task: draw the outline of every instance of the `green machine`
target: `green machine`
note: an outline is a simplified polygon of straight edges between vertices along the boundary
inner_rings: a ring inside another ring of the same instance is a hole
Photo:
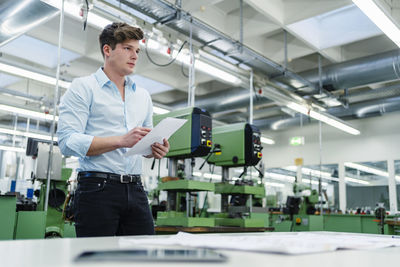
[[[45,226],[44,237],[74,237],[74,226],[68,223],[65,223],[63,216],[63,208],[68,192],[68,179],[71,175],[72,169],[62,168],[62,155],[56,143],[53,147],[52,164],[50,170],[52,174],[50,184],[48,199],[48,208],[46,213],[45,209],[45,205],[47,189],[47,177],[50,145],[48,141],[41,140],[37,139],[29,138],[27,145],[27,155],[36,158],[36,170],[32,178],[41,182],[40,190],[36,191],[35,194],[38,200],[36,209],[36,213],[43,213],[45,217]],[[29,229],[29,224],[27,224],[25,228]]]
[[[241,179],[231,183],[229,176],[229,168],[234,167],[244,167],[244,171],[240,178],[247,173],[247,167],[257,165],[262,157],[261,134],[259,130],[254,126],[248,123],[240,123],[213,128],[214,153],[208,158],[208,163],[222,167],[222,183],[215,183],[215,193],[221,194],[221,213],[217,215],[216,221],[216,225],[221,226],[260,227],[268,226],[268,213],[266,209],[261,207],[254,207],[253,203],[265,197],[265,189],[263,185],[254,184],[252,180]]]
[[[166,211],[157,211],[156,226],[182,226],[186,227],[201,226],[211,227],[215,225],[213,218],[208,218],[200,217],[196,205],[196,194],[200,191],[214,191],[214,184],[211,183],[193,180],[191,174],[188,178],[184,176],[182,170],[179,171],[178,160],[194,158],[195,157],[202,157],[208,155],[211,149],[212,145],[211,139],[212,121],[210,114],[205,110],[195,107],[190,107],[169,112],[168,114],[156,115],[153,118],[154,125],[158,124],[161,120],[167,117],[186,119],[187,121],[178,131],[169,138],[170,150],[166,156],[168,159],[168,177],[163,178],[159,183],[158,190],[168,191]],[[190,164],[190,174],[193,171],[193,164]]]
[[[37,197],[37,201],[33,201],[30,197],[14,192],[10,192],[5,195],[0,196],[0,211],[2,215],[0,221],[0,240],[15,239],[39,239],[51,237],[75,237],[75,232],[74,227],[69,224],[65,224],[62,212],[66,195],[68,191],[67,184],[67,179],[71,176],[72,169],[61,169],[62,157],[59,149],[55,144],[53,147],[52,165],[50,169],[52,176],[48,198],[48,208],[45,212],[45,204],[47,189],[46,180],[50,146],[49,142],[44,140],[29,138],[27,144],[26,156],[32,156],[36,161],[35,171],[32,175],[32,181],[37,180],[41,183],[40,188],[33,194]]]
[[[316,215],[317,211],[315,207],[319,202],[319,195],[317,190],[313,189],[306,185],[296,182],[293,186],[293,191],[296,196],[288,196],[286,204],[286,208],[285,213],[290,215],[290,218],[292,222],[291,231],[324,231],[324,220],[322,215]]]

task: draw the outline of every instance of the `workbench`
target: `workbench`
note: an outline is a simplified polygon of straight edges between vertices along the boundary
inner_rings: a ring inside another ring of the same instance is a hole
[[[217,266],[231,266],[235,267],[252,266],[285,266],[308,267],[317,267],[321,266],[328,267],[352,267],[356,266],[373,267],[385,265],[388,266],[397,266],[400,260],[400,247],[393,247],[381,249],[369,250],[341,250],[332,252],[307,254],[297,256],[280,254],[266,253],[260,253],[226,250],[217,250],[229,258],[227,262],[219,264],[183,263],[179,264],[175,263],[166,264],[162,263],[109,263],[77,264],[73,262],[74,258],[83,251],[92,250],[117,249],[121,247],[119,240],[124,237],[103,237],[101,238],[71,238],[39,240],[26,240],[0,241],[0,260],[1,266],[36,266],[40,267],[45,266],[78,266],[82,267],[87,266],[144,266],[148,267],[159,266],[204,266],[208,267]],[[278,234],[280,233],[254,233],[254,235]],[[147,248],[156,246],[141,246],[135,246],[135,248]],[[168,236],[156,236],[156,238],[165,238]],[[168,248],[180,248],[174,246]]]

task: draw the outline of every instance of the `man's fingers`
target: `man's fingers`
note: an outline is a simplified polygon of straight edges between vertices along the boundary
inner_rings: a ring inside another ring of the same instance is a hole
[[[163,140],[164,146],[165,147],[169,149],[170,146],[168,140],[164,138]]]
[[[154,157],[154,158],[159,159],[163,157],[163,156],[160,152],[156,150],[157,149],[153,147],[152,149],[152,153]]]
[[[132,133],[135,134],[137,134],[144,137],[144,136],[148,134],[150,132],[146,129],[148,128],[138,129],[139,127],[137,129],[136,127]]]
[[[164,152],[165,154],[167,153],[169,149],[166,147],[158,143],[154,143],[156,144],[153,144],[153,148],[159,149],[157,150],[160,152]]]

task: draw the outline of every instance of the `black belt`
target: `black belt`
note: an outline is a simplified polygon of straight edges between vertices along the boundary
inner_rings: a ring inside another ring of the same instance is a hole
[[[118,174],[103,172],[88,171],[78,172],[78,181],[84,181],[79,179],[82,178],[101,178],[105,179],[122,183],[137,183],[137,184],[141,183],[141,179],[140,175],[132,175],[128,174],[126,175]]]

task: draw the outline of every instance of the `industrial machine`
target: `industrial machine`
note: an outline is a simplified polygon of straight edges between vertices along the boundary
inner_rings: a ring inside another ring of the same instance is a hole
[[[292,222],[290,231],[323,231],[323,215],[316,215],[316,206],[319,202],[319,195],[317,190],[313,189],[309,186],[301,183],[295,182],[293,185],[294,196],[287,196],[286,208],[284,209],[284,213],[289,215]]]
[[[68,193],[68,186],[67,181],[71,174],[72,169],[62,168],[62,155],[56,143],[53,145],[52,164],[50,169],[52,176],[51,176],[49,193],[48,198],[48,207],[47,212],[45,212],[45,237],[64,237],[64,227],[73,228],[73,226],[66,224],[62,215],[65,200]],[[47,189],[47,177],[50,145],[49,141],[30,138],[28,138],[26,155],[36,158],[36,171],[32,173],[32,180],[38,180],[41,184],[40,189],[35,192],[36,197],[38,198],[36,211],[41,213],[45,211],[45,201]],[[65,229],[69,232],[74,232],[73,229]]]
[[[246,123],[235,124],[213,128],[214,153],[207,160],[209,164],[222,167],[222,182],[215,184],[215,193],[221,194],[221,213],[217,215],[216,221],[216,225],[221,226],[260,227],[268,226],[268,212],[265,208],[253,206],[254,200],[265,197],[265,187],[261,184],[255,183],[250,179],[246,179],[246,174],[249,167],[257,165],[262,157],[262,148],[260,139],[261,135],[260,131],[253,125]],[[240,176],[241,180],[231,181],[229,177],[229,168],[233,167],[244,167],[244,171]]]
[[[34,170],[31,176],[32,185],[35,181],[39,181],[40,188],[33,193],[37,200],[33,201],[31,196],[10,192],[5,195],[0,196],[0,209],[2,216],[6,220],[0,220],[1,229],[0,232],[0,239],[37,239],[53,237],[71,237],[75,236],[75,231],[73,226],[69,224],[65,224],[62,212],[66,195],[68,191],[67,184],[67,179],[71,176],[72,169],[62,169],[62,157],[58,146],[54,142],[52,157],[52,163],[51,168],[48,168],[50,144],[48,141],[37,139],[29,138],[27,144],[26,155],[31,156],[36,159]],[[45,212],[45,204],[47,189],[47,175],[48,169],[52,172],[49,194],[48,195],[48,208]]]
[[[155,115],[153,118],[154,125],[158,124],[163,118],[170,117],[186,119],[187,121],[180,129],[169,138],[170,150],[166,156],[168,159],[168,176],[161,179],[158,188],[160,190],[167,191],[168,196],[167,199],[166,211],[157,211],[156,226],[182,226],[186,227],[199,226],[214,226],[214,219],[200,217],[197,211],[197,192],[202,191],[214,191],[214,184],[195,180],[193,178],[194,157],[199,157],[206,156],[210,152],[212,145],[212,138],[211,134],[212,126],[212,122],[210,114],[206,111],[202,109],[194,107],[190,107],[173,111],[169,113],[160,115]],[[192,159],[191,164],[182,164],[178,165],[178,162],[186,159]],[[181,170],[185,167],[191,168],[188,172]],[[188,175],[183,174],[188,173]]]

